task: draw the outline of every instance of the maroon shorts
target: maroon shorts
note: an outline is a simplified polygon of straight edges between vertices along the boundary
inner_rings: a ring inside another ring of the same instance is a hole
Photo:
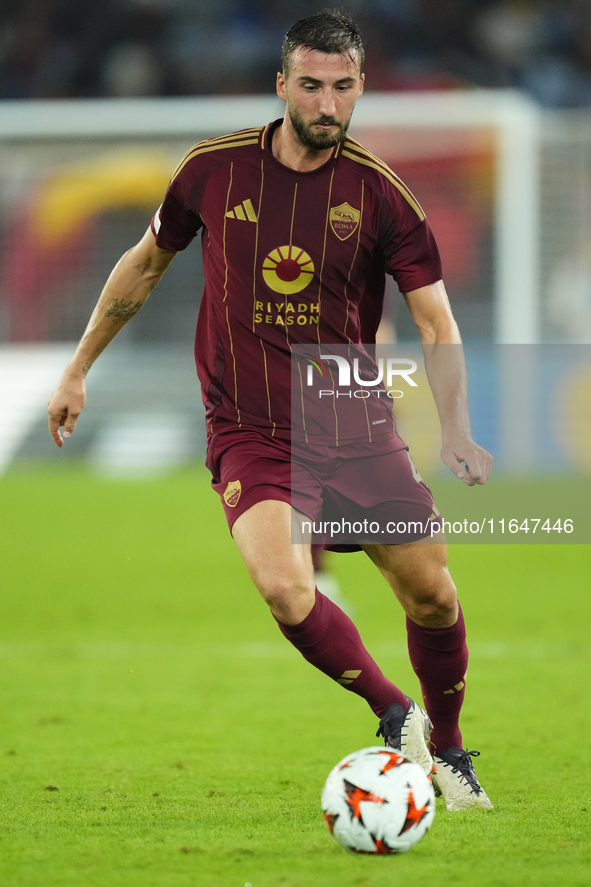
[[[303,531],[311,531],[313,542],[338,551],[359,550],[359,542],[402,544],[433,536],[436,523],[435,539],[441,541],[440,518],[430,490],[418,473],[406,448],[400,448],[400,440],[387,439],[373,444],[361,443],[346,444],[337,448],[295,443],[273,438],[252,428],[218,432],[209,439],[206,464],[212,474],[212,486],[220,495],[230,530],[235,520],[256,503],[270,499],[284,501],[307,518]]]

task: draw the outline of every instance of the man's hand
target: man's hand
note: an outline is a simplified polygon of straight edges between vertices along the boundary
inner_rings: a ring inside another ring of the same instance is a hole
[[[469,437],[459,437],[446,443],[442,446],[441,457],[443,461],[462,482],[470,486],[477,484],[483,484],[489,479],[493,460],[493,456],[477,444]]]
[[[58,447],[62,447],[64,443],[63,438],[68,438],[73,434],[77,421],[85,405],[86,395],[84,375],[70,375],[67,369],[58,386],[52,394],[48,403],[48,424],[50,433]],[[64,429],[63,437],[59,430],[62,425]]]
[[[175,256],[177,252],[158,248],[153,232],[149,227],[141,241],[125,253],[109,277],[74,356],[49,401],[49,431],[58,447],[63,447],[64,438],[70,438],[86,402],[85,377],[90,367],[114,337],[141,308]],[[64,427],[63,439],[58,429]]]

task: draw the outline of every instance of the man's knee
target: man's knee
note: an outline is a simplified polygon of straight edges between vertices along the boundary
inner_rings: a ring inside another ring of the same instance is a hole
[[[414,570],[407,572],[400,584],[402,593],[401,601],[407,614],[414,621],[425,626],[439,627],[453,625],[457,618],[457,594],[455,585],[445,563],[438,556],[416,564]]]
[[[278,571],[260,569],[253,578],[260,593],[274,615],[282,621],[292,624],[302,621],[314,605],[315,595],[315,586],[313,580],[299,571],[289,569]]]
[[[405,611],[412,620],[427,627],[446,627],[454,624],[457,619],[458,609],[456,588],[446,570],[443,575],[427,577],[423,577],[410,589],[406,599]]]
[[[311,593],[313,590],[310,583],[287,575],[278,575],[270,573],[260,573],[255,580],[257,587],[265,602],[271,606],[275,604],[283,604],[291,600],[296,599]]]

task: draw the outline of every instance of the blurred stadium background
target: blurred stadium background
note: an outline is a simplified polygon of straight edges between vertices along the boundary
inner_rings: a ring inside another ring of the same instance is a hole
[[[23,0],[0,4],[0,469],[42,461],[86,460],[102,473],[146,477],[202,457],[204,446],[202,410],[192,356],[193,333],[203,281],[198,246],[179,256],[144,310],[125,329],[89,374],[90,403],[66,454],[57,450],[45,432],[44,403],[69,357],[113,264],[142,234],[162,198],[170,173],[181,155],[196,141],[281,116],[282,106],[273,94],[282,36],[292,21],[326,4],[317,2],[221,0],[215,4],[192,0],[107,0],[98,7],[66,0]],[[438,238],[453,306],[466,342],[471,343],[473,413],[476,436],[515,471],[590,471],[591,362],[583,345],[591,340],[591,19],[587,0],[496,2],[487,0],[351,0],[343,4],[359,21],[366,39],[368,93],[358,105],[351,133],[384,158],[419,196]],[[537,351],[531,359],[512,351],[513,371],[497,372],[490,392],[491,344],[561,343],[549,371],[549,351]],[[417,338],[401,300],[392,286],[386,311],[401,343]],[[436,453],[436,437],[427,421],[429,448]]]

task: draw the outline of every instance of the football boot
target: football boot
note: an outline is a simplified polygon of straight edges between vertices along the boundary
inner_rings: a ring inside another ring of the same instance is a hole
[[[470,751],[452,747],[438,755],[434,755],[435,765],[432,780],[436,794],[443,795],[448,811],[458,811],[478,807],[485,809],[492,809],[493,805],[477,779],[471,758],[480,756],[480,751]]]
[[[417,763],[430,775],[434,769],[434,762],[427,745],[432,724],[426,712],[409,697],[409,707],[405,710],[402,704],[393,704],[388,707],[382,716],[376,736],[383,736],[385,745],[398,750],[406,757]]]

